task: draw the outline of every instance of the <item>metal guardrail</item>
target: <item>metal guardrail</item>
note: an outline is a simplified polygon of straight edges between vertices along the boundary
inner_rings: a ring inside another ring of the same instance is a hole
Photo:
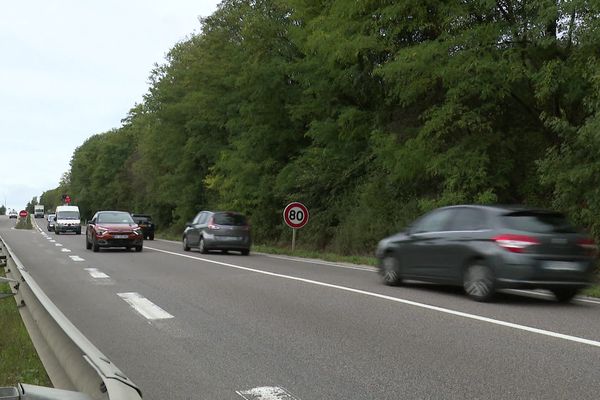
[[[56,389],[44,388],[20,383],[17,388],[1,388],[6,390],[11,389],[20,397],[0,397],[10,399],[42,399],[47,400],[60,399],[123,400],[142,400],[141,390],[75,327],[41,289],[12,250],[0,235],[0,251],[6,255],[6,264],[4,264],[8,278],[14,280],[10,284],[26,327],[53,384]]]

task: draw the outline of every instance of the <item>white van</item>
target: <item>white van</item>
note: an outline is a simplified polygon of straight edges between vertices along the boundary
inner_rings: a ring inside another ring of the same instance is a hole
[[[57,206],[55,213],[55,221],[54,230],[57,235],[63,232],[74,232],[79,235],[81,232],[81,225],[79,208],[76,206]]]
[[[35,205],[34,208],[34,217],[37,218],[44,218],[44,206],[42,205]]]

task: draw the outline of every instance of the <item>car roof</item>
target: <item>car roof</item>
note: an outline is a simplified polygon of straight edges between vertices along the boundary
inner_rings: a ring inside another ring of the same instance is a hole
[[[491,211],[500,214],[516,212],[524,212],[531,211],[529,212],[552,213],[558,213],[555,211],[539,208],[531,207],[515,204],[511,205],[495,204],[491,205],[469,204],[463,204],[461,205],[456,205],[441,207],[445,209],[452,208],[462,208],[466,207],[473,208],[477,208]]]

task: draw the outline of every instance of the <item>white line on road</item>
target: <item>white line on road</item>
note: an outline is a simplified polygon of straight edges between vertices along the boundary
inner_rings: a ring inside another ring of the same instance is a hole
[[[125,293],[116,293],[139,313],[143,316],[148,319],[154,320],[159,319],[165,319],[174,318],[174,316],[165,311],[161,308],[142,296],[138,293],[134,292],[129,292]]]
[[[342,268],[372,272],[377,272],[377,269],[375,267],[363,266],[354,266],[314,259],[308,259],[293,257],[275,255],[264,253],[258,253],[267,257],[281,259],[298,262],[322,265],[332,266]]]
[[[63,248],[62,247],[61,252],[71,252],[71,250],[66,248]]]
[[[55,243],[55,246],[60,247],[64,246],[60,243]]]
[[[296,397],[295,397],[283,388],[279,387],[259,387],[251,389],[240,391],[236,391],[236,393],[246,400],[300,400]]]
[[[50,238],[49,237],[49,241],[52,243],[56,243],[56,241]]]
[[[173,255],[197,260],[247,271],[311,284],[336,289],[404,304],[470,319],[538,334],[597,347],[600,347],[600,341],[593,340],[559,333],[491,318],[431,305],[362,290],[291,276],[260,270],[217,261],[200,257],[177,253],[145,246],[148,249]]]
[[[97,268],[85,268],[85,269],[93,278],[104,279],[110,278],[109,275],[106,274],[100,271],[99,272]]]
[[[71,255],[69,256],[73,261],[80,262],[84,261],[86,260],[76,255]]]

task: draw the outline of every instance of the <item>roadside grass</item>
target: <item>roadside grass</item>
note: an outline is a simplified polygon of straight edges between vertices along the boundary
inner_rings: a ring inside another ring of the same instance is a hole
[[[33,225],[31,221],[31,217],[32,216],[28,215],[27,216],[25,219],[21,218],[19,218],[15,226],[16,229],[33,229]]]
[[[583,294],[592,297],[600,298],[600,285],[598,284],[596,284],[586,289],[581,293]]]
[[[19,313],[13,297],[0,299],[0,386],[13,386],[17,383],[25,383],[43,386],[52,386],[50,381],[33,345]],[[0,283],[0,292],[5,293],[11,292],[8,283]],[[0,276],[5,276],[4,272],[4,268],[0,268]]]

